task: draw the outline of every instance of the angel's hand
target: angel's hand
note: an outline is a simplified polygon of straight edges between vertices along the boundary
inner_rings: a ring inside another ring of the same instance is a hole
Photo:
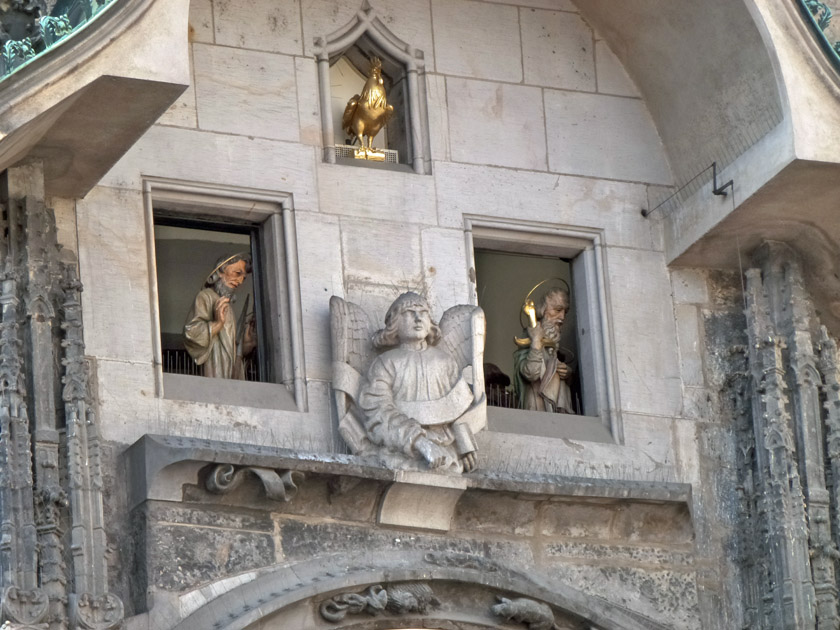
[[[414,448],[420,453],[427,462],[430,469],[447,466],[454,463],[452,457],[446,449],[422,436],[415,441]]]

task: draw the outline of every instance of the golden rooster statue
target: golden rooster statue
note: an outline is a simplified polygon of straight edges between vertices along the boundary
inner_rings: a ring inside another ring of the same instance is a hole
[[[342,120],[342,129],[347,132],[354,143],[358,139],[362,147],[355,152],[355,158],[381,161],[385,160],[385,153],[372,147],[372,140],[388,122],[394,112],[393,106],[387,103],[380,59],[374,57],[371,61],[369,74],[361,94],[353,96],[348,102]],[[367,137],[367,146],[365,146],[365,137]]]

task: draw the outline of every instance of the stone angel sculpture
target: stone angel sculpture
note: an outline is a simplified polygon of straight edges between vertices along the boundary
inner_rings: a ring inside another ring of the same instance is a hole
[[[469,472],[477,466],[474,435],[486,427],[486,399],[484,391],[483,360],[485,329],[484,312],[477,306],[459,305],[446,310],[439,324],[432,321],[428,302],[417,293],[407,292],[399,296],[387,311],[384,328],[377,330],[360,306],[333,296],[330,302],[333,356],[333,388],[339,416],[339,431],[354,454],[376,456],[389,468]]]

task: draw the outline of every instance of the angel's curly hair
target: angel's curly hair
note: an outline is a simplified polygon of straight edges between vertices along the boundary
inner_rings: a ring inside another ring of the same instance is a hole
[[[398,328],[398,316],[412,307],[421,307],[429,311],[429,305],[425,298],[414,292],[407,292],[400,295],[390,306],[385,316],[385,327],[374,333],[372,337],[372,343],[375,348],[382,349],[393,347],[399,345]],[[426,339],[428,346],[438,345],[442,335],[439,325],[430,318],[431,325],[429,334]]]

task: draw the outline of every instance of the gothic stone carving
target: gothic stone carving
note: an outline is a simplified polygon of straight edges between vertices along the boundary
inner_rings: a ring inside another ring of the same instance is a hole
[[[431,609],[439,607],[440,602],[428,584],[420,583],[406,583],[386,587],[379,585],[371,586],[362,593],[343,593],[323,602],[319,608],[320,613],[323,618],[331,622],[339,622],[349,614],[366,614],[375,616],[386,612],[397,615],[411,613],[425,614]]]
[[[116,596],[107,594],[108,587],[99,442],[95,414],[88,398],[88,376],[85,362],[80,299],[81,283],[57,240],[54,215],[31,191],[42,187],[43,173],[40,163],[28,163],[4,172],[5,239],[0,240],[0,255],[4,262],[0,300],[0,472],[0,534],[0,575],[4,589],[1,618],[13,627],[34,627],[43,622],[52,630],[68,629],[68,615],[79,620],[76,626],[98,630],[120,624],[123,607]],[[73,611],[81,602],[109,601],[109,626],[82,611]],[[61,458],[60,426],[66,430],[66,456]],[[55,365],[62,365],[62,389],[54,378]],[[63,534],[64,522],[72,527],[69,537]],[[64,560],[72,561],[72,580]],[[83,626],[87,618],[94,625]]]
[[[47,616],[49,608],[49,599],[41,589],[22,590],[12,586],[4,590],[2,601],[2,614],[7,623],[13,627],[34,628],[47,627],[41,624]]]
[[[231,492],[242,484],[248,472],[252,473],[262,481],[267,495],[271,500],[288,502],[295,497],[298,491],[298,486],[304,481],[304,473],[288,470],[279,472],[269,468],[255,467],[238,467],[231,464],[219,464],[212,469],[205,482],[206,489],[215,494],[225,494]]]
[[[123,605],[120,599],[110,592],[97,597],[85,594],[80,597],[73,608],[74,616],[74,625],[81,630],[114,630],[120,626],[124,613]]]
[[[486,403],[483,380],[484,315],[480,308],[467,305],[456,306],[445,312],[439,325],[432,321],[428,304],[422,296],[409,292],[398,297],[388,309],[383,329],[375,331],[365,313],[356,305],[334,296],[330,302],[333,350],[333,387],[339,412],[339,431],[354,454],[377,456],[387,467],[407,469],[433,469],[456,472],[469,471],[476,466],[476,447],[473,435],[486,426]]]
[[[498,596],[499,603],[491,607],[493,614],[506,620],[513,621],[527,625],[530,630],[552,630],[556,628],[553,612],[548,605],[531,599],[523,598],[510,599]]]

